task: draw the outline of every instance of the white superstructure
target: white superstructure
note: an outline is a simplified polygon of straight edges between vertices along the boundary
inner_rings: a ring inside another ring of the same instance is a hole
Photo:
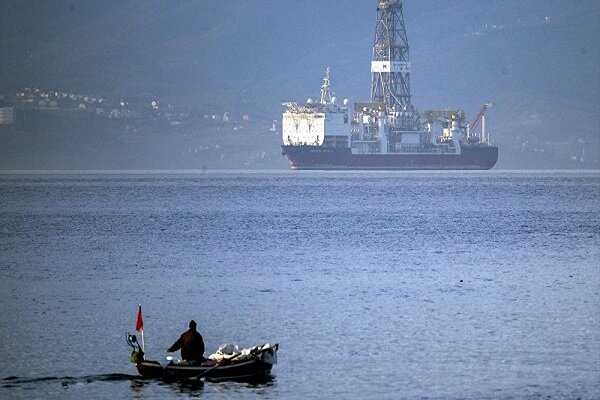
[[[327,69],[321,89],[320,102],[315,102],[310,99],[305,103],[288,102],[283,104],[285,108],[282,121],[282,137],[284,145],[300,145],[336,147],[348,147],[350,137],[348,101],[344,100],[343,104],[339,105],[336,97],[331,95],[329,88],[330,78],[329,69]]]
[[[326,148],[350,148],[353,154],[461,154],[461,146],[466,141],[473,143],[479,139],[469,134],[469,125],[462,110],[429,110],[420,115],[414,108],[388,113],[384,103],[356,103],[351,111],[346,100],[340,105],[335,97],[330,94],[330,73],[328,68],[323,79],[319,101],[308,100],[304,103],[291,102],[283,103],[285,109],[282,120],[282,134],[283,144],[287,146],[320,146]],[[481,116],[486,111],[482,109]]]

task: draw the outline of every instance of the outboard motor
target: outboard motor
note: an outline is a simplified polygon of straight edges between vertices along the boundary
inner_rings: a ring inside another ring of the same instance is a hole
[[[126,340],[129,346],[132,347],[133,351],[132,351],[130,359],[133,364],[138,364],[144,361],[144,353],[135,335],[132,335],[128,333],[126,337]]]

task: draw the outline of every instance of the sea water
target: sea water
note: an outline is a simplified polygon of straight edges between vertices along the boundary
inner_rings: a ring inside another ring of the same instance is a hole
[[[496,171],[488,172],[338,173],[297,172],[0,174],[0,398],[131,398],[158,399],[183,397],[269,399],[511,399],[592,399],[600,397],[600,172],[520,172]],[[130,362],[125,332],[134,332],[139,303],[143,311],[146,357],[164,362],[165,351],[195,318],[209,354],[225,343],[246,347],[268,342],[281,344],[272,380],[258,384],[206,382],[203,387],[141,379]]]

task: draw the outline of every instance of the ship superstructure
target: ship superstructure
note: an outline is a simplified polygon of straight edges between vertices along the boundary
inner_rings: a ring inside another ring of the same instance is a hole
[[[287,146],[306,146],[341,147],[348,148],[350,144],[350,137],[348,107],[348,99],[345,99],[340,106],[336,97],[331,95],[330,88],[330,75],[327,68],[321,89],[320,101],[315,102],[310,98],[305,104],[292,102],[284,103],[285,111],[283,115],[282,129],[283,133],[283,143]]]
[[[331,76],[328,68],[321,87],[320,101],[315,102],[310,99],[305,103],[284,103],[285,110],[282,124],[283,154],[287,156],[293,169],[490,169],[497,162],[498,148],[492,144],[485,130],[485,113],[492,103],[486,103],[473,123],[467,123],[463,110],[431,110],[420,114],[411,103],[409,47],[404,22],[402,0],[378,0],[377,19],[371,66],[371,101],[355,103],[351,113],[346,99],[340,105],[330,90]],[[481,124],[481,133],[475,129]]]

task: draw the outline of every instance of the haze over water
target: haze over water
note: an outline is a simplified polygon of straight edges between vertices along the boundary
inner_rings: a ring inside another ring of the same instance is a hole
[[[271,399],[339,398],[415,399],[600,398],[600,172],[490,172],[460,173],[220,173],[0,175],[0,398],[176,398],[181,397]],[[147,358],[162,360],[166,349],[194,318],[198,322],[209,355],[223,342],[247,346],[268,342],[280,344],[279,363],[273,368],[274,381],[263,385],[206,383],[202,389],[136,378],[124,334],[134,330],[138,303],[143,304]]]

